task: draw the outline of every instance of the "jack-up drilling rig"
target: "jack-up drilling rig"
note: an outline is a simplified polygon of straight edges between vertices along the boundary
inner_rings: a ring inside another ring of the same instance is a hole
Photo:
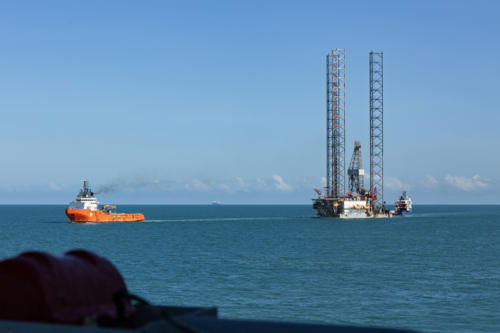
[[[390,212],[386,209],[383,200],[383,87],[382,53],[370,52],[370,191],[365,191],[364,186],[364,170],[362,165],[361,146],[360,141],[355,141],[354,151],[348,171],[349,191],[344,192],[345,182],[345,49],[334,49],[327,56],[327,174],[325,194],[315,188],[318,197],[313,199],[313,208],[317,210],[316,214],[322,217],[347,218],[390,217]]]

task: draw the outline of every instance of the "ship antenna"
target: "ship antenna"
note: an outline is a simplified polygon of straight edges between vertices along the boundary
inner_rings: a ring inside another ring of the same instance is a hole
[[[82,181],[84,182],[84,193],[88,193],[89,189],[89,184],[88,186],[89,181],[87,180]]]

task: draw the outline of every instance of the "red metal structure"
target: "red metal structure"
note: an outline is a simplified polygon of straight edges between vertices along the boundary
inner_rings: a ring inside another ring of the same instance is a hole
[[[11,259],[0,262],[0,320],[30,321],[81,325],[90,319],[102,319],[113,320],[117,314],[116,306],[113,300],[113,294],[119,290],[126,290],[126,285],[119,271],[107,260],[88,251],[80,250],[75,250],[58,257],[42,252],[28,252]],[[135,310],[129,302],[125,303],[125,312],[129,315]]]

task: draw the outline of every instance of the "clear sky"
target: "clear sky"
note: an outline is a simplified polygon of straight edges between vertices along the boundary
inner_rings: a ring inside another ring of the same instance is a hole
[[[230,204],[309,204],[315,187],[322,188],[326,171],[326,54],[333,48],[346,48],[346,162],[350,160],[355,140],[361,140],[366,172],[369,168],[369,51],[384,52],[384,131],[385,201],[392,203],[401,190],[407,190],[415,203],[500,203],[500,129],[500,62],[500,1],[93,1],[0,1],[0,203],[67,203],[74,198],[86,177],[94,190],[111,189],[97,197],[102,203],[203,204],[215,200]]]

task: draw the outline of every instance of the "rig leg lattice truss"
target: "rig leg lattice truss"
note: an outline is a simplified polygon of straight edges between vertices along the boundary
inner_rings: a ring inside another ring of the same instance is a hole
[[[327,177],[326,192],[328,197],[337,198],[344,197],[345,177],[345,49],[341,49],[333,48],[331,54],[327,54]]]
[[[376,198],[373,202],[374,208],[377,212],[384,208],[383,189],[383,105],[383,53],[370,52],[370,57],[370,192],[376,193]]]

